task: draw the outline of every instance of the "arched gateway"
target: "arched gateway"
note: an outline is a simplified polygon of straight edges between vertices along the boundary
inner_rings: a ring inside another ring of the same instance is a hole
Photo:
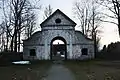
[[[65,56],[62,58],[67,59],[67,43],[65,39],[62,37],[58,36],[54,38],[53,38],[50,44],[51,45],[50,48],[51,46],[50,54],[50,58],[53,59],[55,58],[53,57],[55,57],[59,54]],[[65,43],[63,44],[58,44],[60,43],[56,44],[53,44],[54,39],[55,40],[61,40]]]
[[[58,9],[54,12],[54,13],[43,22],[42,21],[41,26],[42,30],[34,33],[31,37],[26,40],[23,40],[23,58],[26,59],[40,59],[38,60],[47,59],[45,60],[49,59],[52,60],[58,55],[62,56],[64,60],[65,59],[79,59],[94,58],[94,48],[93,41],[88,38],[85,36],[79,31],[75,31],[75,29],[76,23],[73,21],[62,12]],[[60,40],[64,43],[63,44],[57,43],[59,44],[54,44],[55,39],[56,40]]]

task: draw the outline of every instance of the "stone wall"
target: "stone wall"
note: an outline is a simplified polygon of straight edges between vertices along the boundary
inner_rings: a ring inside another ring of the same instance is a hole
[[[88,48],[88,53],[90,54],[86,55],[90,58],[93,58],[94,56],[94,50],[92,41],[88,40],[84,37],[83,38],[82,34],[79,34],[79,36],[75,36],[77,35],[73,33],[75,33],[72,29],[71,31],[69,30],[47,30],[42,32],[42,38],[39,34],[39,39],[37,34],[35,38],[35,35],[33,39],[32,38],[27,41],[24,41],[24,58],[33,59],[50,59],[50,47],[52,46],[50,46],[52,39],[59,36],[64,38],[66,40],[67,46],[67,58],[70,59],[80,58],[82,57],[81,53],[81,49],[84,48]],[[34,57],[30,57],[29,54],[30,52],[29,51],[30,49],[34,49],[36,50],[36,54],[38,54]]]
[[[61,37],[66,40],[65,41],[67,46],[67,57],[68,59],[72,59],[81,58],[82,57],[81,53],[81,49],[84,48],[88,48],[88,55],[86,55],[90,58],[93,58],[94,56],[94,54],[93,41],[92,41],[84,36],[80,31],[75,31],[75,26],[76,24],[66,16],[65,15],[65,14],[58,10],[57,11],[41,24],[42,31],[39,31],[35,33],[28,39],[23,41],[24,46],[22,47],[24,48],[23,51],[24,52],[23,55],[24,59],[50,59],[51,41],[56,37]],[[30,49],[35,49],[36,55],[37,56],[30,56]],[[59,18],[61,21],[60,23],[56,23],[55,20]]]

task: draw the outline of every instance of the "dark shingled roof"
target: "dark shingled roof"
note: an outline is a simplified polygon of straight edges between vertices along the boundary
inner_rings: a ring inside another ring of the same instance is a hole
[[[93,41],[93,40],[89,38],[80,31],[75,30],[77,31],[74,32],[81,34],[85,37],[85,39],[92,41]]]
[[[33,36],[39,33],[42,33],[42,31],[38,31],[34,33],[30,36],[30,37],[24,40],[21,41],[26,41],[30,40]]]

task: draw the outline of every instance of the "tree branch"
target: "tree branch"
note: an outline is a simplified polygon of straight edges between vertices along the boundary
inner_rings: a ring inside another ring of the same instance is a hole
[[[98,19],[103,22],[105,22],[112,23],[118,26],[118,25],[119,24],[112,21],[107,21]]]

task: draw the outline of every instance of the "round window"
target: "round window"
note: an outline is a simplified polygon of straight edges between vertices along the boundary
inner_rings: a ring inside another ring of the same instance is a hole
[[[61,19],[58,18],[54,21],[57,23],[61,23]]]

